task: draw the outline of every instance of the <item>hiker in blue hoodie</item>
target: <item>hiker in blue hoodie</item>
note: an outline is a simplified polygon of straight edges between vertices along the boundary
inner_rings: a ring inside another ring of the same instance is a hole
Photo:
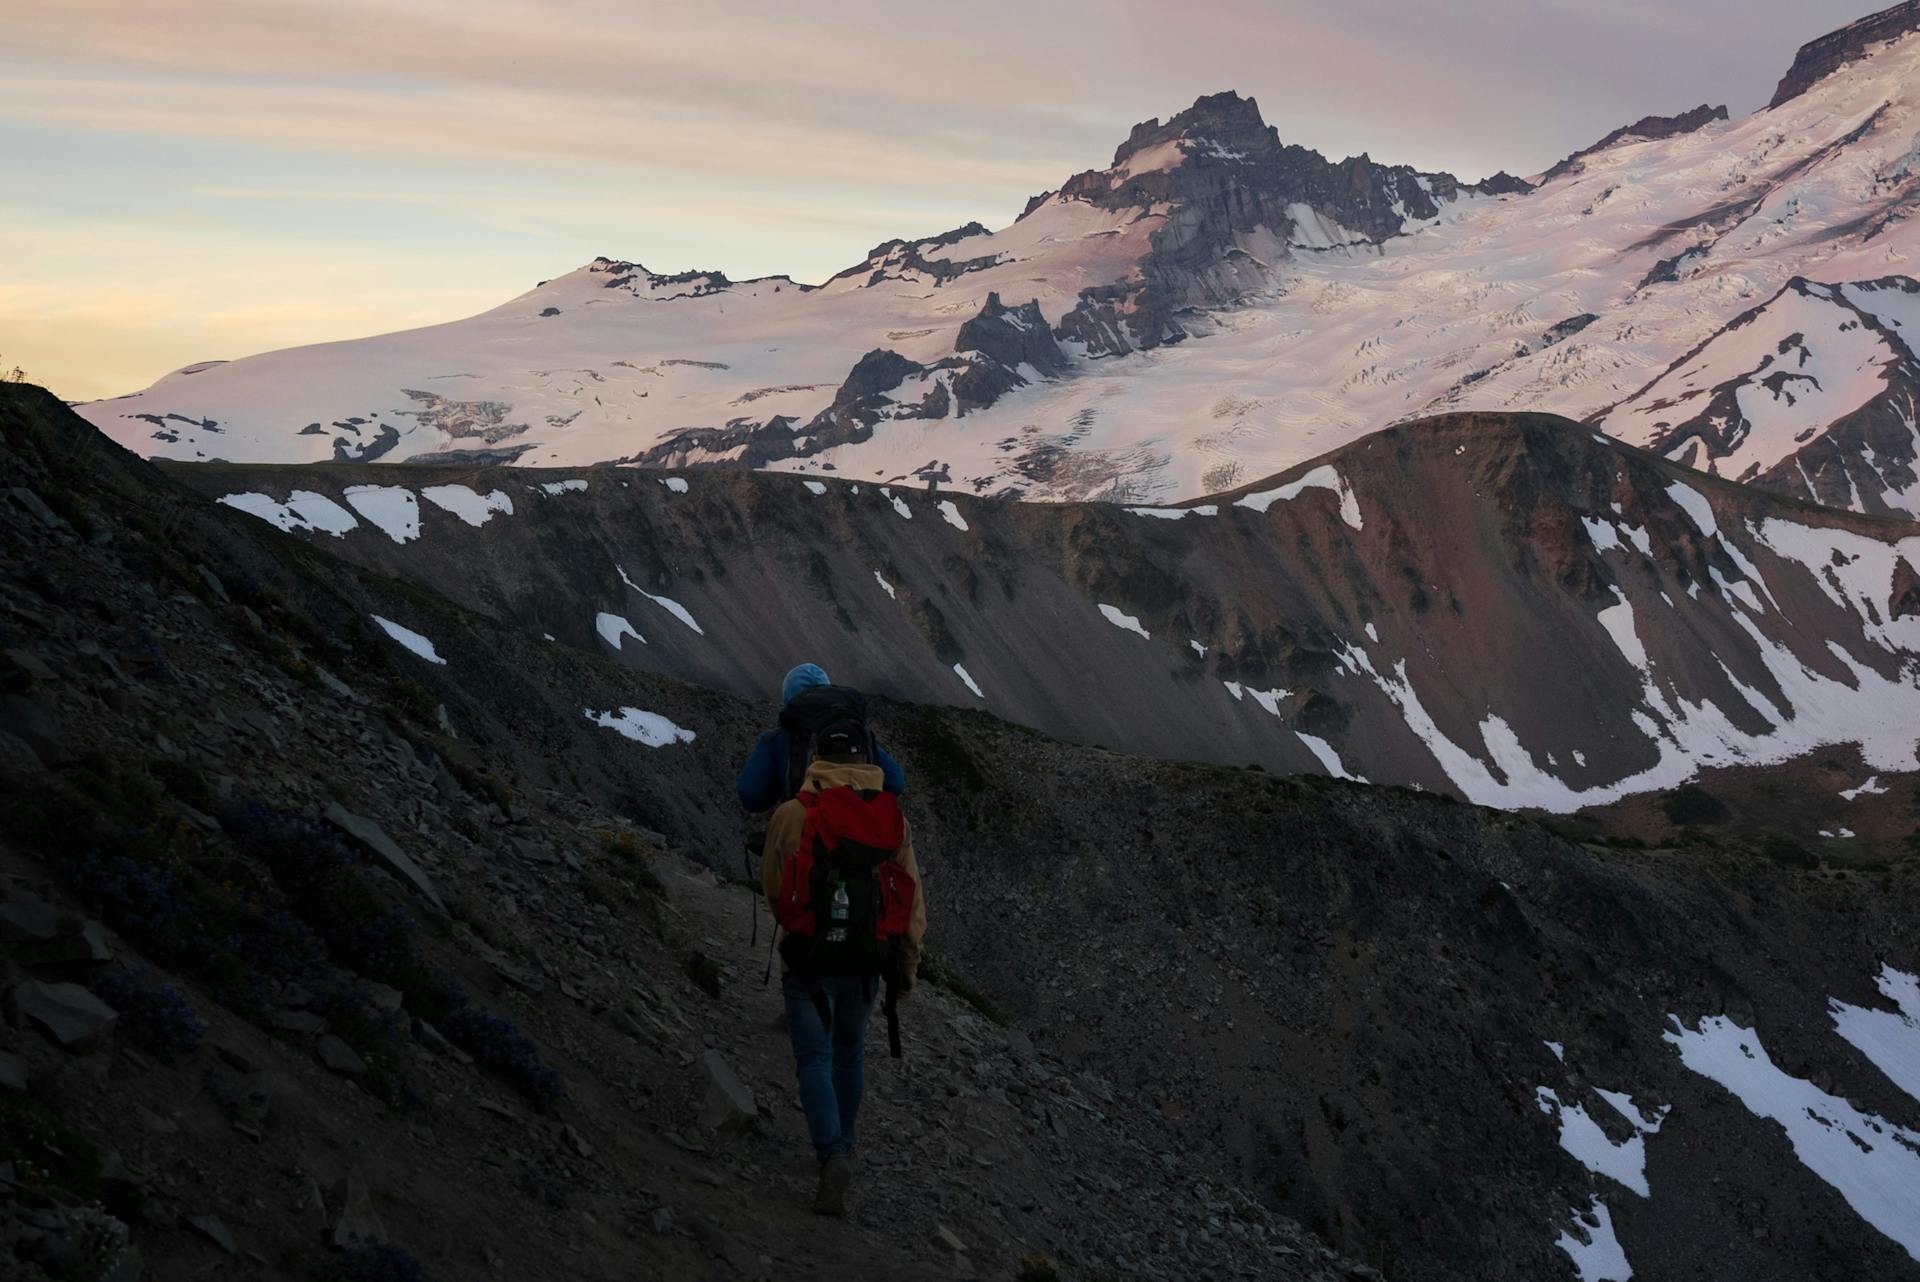
[[[767,811],[795,795],[812,756],[813,736],[829,724],[850,719],[866,724],[865,697],[857,691],[832,685],[826,672],[817,664],[805,663],[792,668],[783,679],[781,725],[760,735],[738,778],[735,791],[742,806],[752,813]],[[896,794],[904,793],[905,779],[901,766],[876,743],[871,743],[867,759],[882,770],[884,790]]]

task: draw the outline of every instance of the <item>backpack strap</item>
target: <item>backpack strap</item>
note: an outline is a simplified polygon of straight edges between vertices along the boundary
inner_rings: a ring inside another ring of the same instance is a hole
[[[812,735],[802,730],[787,727],[788,749],[781,801],[792,799],[802,794],[805,774],[813,755]]]

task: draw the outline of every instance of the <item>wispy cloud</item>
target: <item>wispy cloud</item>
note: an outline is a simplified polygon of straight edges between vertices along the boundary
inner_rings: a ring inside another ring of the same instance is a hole
[[[296,202],[333,201],[356,203],[394,203],[417,204],[430,203],[432,198],[421,193],[388,191],[276,188],[258,188],[234,186],[207,186],[191,188],[192,194],[219,199]]]

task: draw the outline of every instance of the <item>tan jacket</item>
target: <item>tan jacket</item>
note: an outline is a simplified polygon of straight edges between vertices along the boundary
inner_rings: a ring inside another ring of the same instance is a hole
[[[789,799],[773,812],[764,848],[761,873],[763,892],[770,906],[777,907],[785,858],[798,848],[807,810],[798,800]],[[916,860],[910,826],[906,830],[896,859],[917,885],[908,933],[900,943],[901,972],[910,980],[915,976],[922,953],[927,920],[926,891]],[[883,783],[882,771],[877,765],[833,763],[816,760],[808,768],[801,788],[816,791],[838,786],[850,786],[860,790],[879,790]]]

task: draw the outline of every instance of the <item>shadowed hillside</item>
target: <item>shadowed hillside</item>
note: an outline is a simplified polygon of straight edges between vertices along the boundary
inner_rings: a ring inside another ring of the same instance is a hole
[[[1047,1256],[1066,1277],[1545,1278],[1617,1249],[1645,1276],[1920,1277],[1913,1254],[1916,1100],[1897,1048],[1916,950],[1914,862],[1853,874],[1785,866],[1742,843],[1625,854],[1569,844],[1532,820],[1395,788],[1129,756],[1058,740],[974,710],[888,700],[878,731],[906,766],[939,963],[907,1012],[908,1060],[875,1064],[867,1180],[852,1221],[825,1226],[803,1214],[804,1151],[786,1051],[748,934],[750,895],[703,867],[738,859],[730,774],[770,707],[623,664],[334,553],[355,545],[284,536],[112,448],[37,389],[0,389],[5,464],[0,869],[7,1008],[0,1243],[42,1274],[49,1242],[110,1257],[130,1241],[157,1274],[337,1278],[415,1258],[430,1276],[586,1277],[1015,1276],[1022,1256]],[[645,581],[640,587],[678,602],[717,639],[718,602]],[[857,641],[825,634],[814,654],[858,663]],[[991,533],[1020,514],[967,507],[969,526]],[[1165,538],[1200,524],[1118,514]],[[554,510],[624,479],[595,473]],[[740,535],[744,576],[762,544]]]

